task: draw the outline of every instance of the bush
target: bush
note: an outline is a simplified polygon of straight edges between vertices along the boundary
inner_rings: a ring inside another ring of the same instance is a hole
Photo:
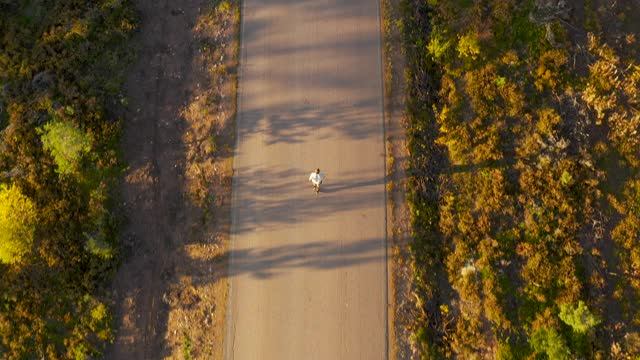
[[[460,36],[458,43],[457,49],[459,56],[463,59],[471,59],[475,60],[480,53],[480,45],[477,34],[475,32],[471,32],[464,35]]]
[[[98,338],[104,341],[108,340],[112,338],[112,332],[110,327],[112,319],[107,307],[102,303],[98,303],[93,308],[90,313],[90,322],[89,326],[91,330],[95,333]]]
[[[445,58],[451,47],[452,40],[448,38],[447,33],[440,27],[434,27],[429,41],[427,46],[427,50],[430,55],[435,59],[440,60]]]
[[[126,44],[135,27],[137,20],[130,0],[61,0],[57,1],[0,1],[0,144],[0,180],[14,185],[3,185],[0,190],[0,260],[4,263],[20,262],[19,266],[3,266],[0,276],[0,359],[72,359],[101,358],[101,350],[110,339],[110,323],[107,308],[91,298],[103,294],[106,280],[116,264],[111,250],[116,248],[116,221],[113,213],[114,191],[121,169],[119,155],[120,109],[115,108],[126,68],[134,53]]]
[[[585,333],[600,323],[600,320],[595,317],[589,310],[583,301],[579,301],[577,306],[570,304],[561,304],[560,309],[559,318],[566,324],[572,327],[574,331],[581,333]]]
[[[32,247],[35,228],[37,221],[37,214],[35,205],[27,196],[23,195],[18,187],[14,185],[9,186],[5,185],[0,185],[0,262],[11,264],[20,262],[26,254],[30,252]]]
[[[41,138],[44,149],[51,153],[58,168],[57,170],[60,175],[67,175],[77,173],[83,156],[91,151],[92,139],[86,133],[70,122],[59,120],[55,120],[46,124],[41,131]]]
[[[224,14],[229,13],[227,12],[231,11],[231,3],[227,0],[222,0],[217,6],[216,10],[221,13]]]
[[[534,333],[530,341],[533,348],[536,352],[547,355],[550,360],[566,360],[570,359],[570,351],[561,335],[554,329],[541,328]]]

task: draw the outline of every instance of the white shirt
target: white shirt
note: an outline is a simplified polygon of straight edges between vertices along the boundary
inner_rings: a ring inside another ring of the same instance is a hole
[[[324,180],[325,176],[323,173],[317,174],[316,172],[312,172],[310,175],[309,180],[310,181],[317,185],[321,183]]]

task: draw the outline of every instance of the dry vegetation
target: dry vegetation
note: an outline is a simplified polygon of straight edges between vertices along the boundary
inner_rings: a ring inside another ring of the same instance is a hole
[[[640,308],[637,303],[639,294],[640,186],[638,179],[640,167],[640,65],[640,27],[631,18],[640,11],[637,1],[595,1],[577,2],[553,1],[467,1],[407,0],[402,2],[404,45],[408,60],[409,168],[409,199],[413,226],[412,261],[416,299],[414,344],[424,358],[490,358],[507,359],[636,358],[640,353]]]
[[[122,232],[127,254],[113,284],[117,325],[115,343],[108,354],[113,359],[147,358],[198,359],[222,358],[227,298],[228,243],[233,149],[236,134],[234,126],[239,15],[238,2],[225,0],[184,3],[179,7],[169,1],[159,5],[152,1],[140,0],[138,4],[143,21],[135,44],[141,49],[138,64],[130,71],[127,92],[130,99],[127,109],[127,125],[123,142],[125,158],[130,165],[123,184],[125,210],[129,219]]]
[[[170,358],[201,359],[222,358],[228,286],[226,276],[228,264],[229,207],[231,198],[232,160],[235,132],[234,122],[237,79],[236,74],[238,50],[237,35],[240,18],[239,7],[235,1],[220,1],[203,14],[194,28],[195,38],[200,44],[201,56],[197,56],[195,67],[204,70],[198,77],[201,81],[199,90],[193,93],[191,100],[182,110],[182,114],[188,125],[181,140],[186,146],[185,190],[189,194],[192,203],[202,210],[199,223],[195,223],[191,234],[196,241],[186,245],[182,251],[193,261],[185,264],[176,272],[177,282],[169,290],[165,299],[169,306],[167,341],[172,350]]]
[[[406,89],[404,74],[405,61],[402,51],[402,34],[399,26],[402,16],[398,6],[399,0],[383,0],[382,5],[382,22],[384,73],[385,129],[387,162],[386,167],[387,175],[387,204],[389,271],[389,298],[392,306],[389,311],[389,339],[391,359],[407,359],[411,357],[411,349],[409,343],[412,301],[411,288],[411,270],[409,265],[410,255],[406,246],[410,240],[410,230],[409,213],[406,200],[406,184],[407,138],[405,134],[405,121],[404,100]]]
[[[0,1],[0,359],[159,358],[221,358],[226,299],[226,251],[234,137],[234,124],[239,11],[238,1],[209,1],[200,8],[194,6],[189,16],[197,16],[196,22],[187,22],[184,9],[151,3],[152,15],[136,8],[149,2],[124,0]],[[173,140],[159,145],[156,158],[136,159],[138,149],[158,140],[160,120],[184,127],[167,135]],[[132,75],[135,62],[133,34],[152,43],[142,50],[145,70]],[[142,33],[146,22],[160,21],[162,30],[176,24],[188,27],[188,33],[166,35],[156,31]],[[174,81],[195,88],[178,98],[165,100],[157,94],[168,93],[161,87]],[[164,44],[186,37],[186,56],[180,59]],[[138,233],[129,232],[139,219],[164,213],[147,208],[148,203],[168,213],[137,226],[144,228]],[[169,227],[166,216],[181,220],[171,234],[161,232]],[[172,182],[159,184],[159,173],[168,174]],[[134,123],[141,125],[138,134],[122,133],[135,128]],[[173,236],[172,246],[157,246]],[[164,161],[177,153],[181,162]],[[127,75],[135,84],[125,91]],[[180,110],[173,112],[173,102],[181,102]],[[190,79],[178,72],[188,68]],[[145,243],[144,231],[154,242]],[[119,280],[110,288],[114,273]],[[119,192],[119,184],[129,184]]]

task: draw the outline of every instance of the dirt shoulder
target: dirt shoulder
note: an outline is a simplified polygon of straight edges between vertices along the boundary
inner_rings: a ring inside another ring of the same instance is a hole
[[[105,356],[111,359],[189,358],[221,358],[227,297],[227,258],[234,130],[237,53],[237,37],[239,14],[236,1],[200,1],[137,0],[136,5],[143,20],[135,41],[140,57],[128,76],[126,91],[128,102],[122,143],[124,156],[129,167],[122,185],[122,204],[127,220],[122,232],[123,261],[112,286],[115,314],[116,340]]]
[[[404,77],[405,61],[402,45],[402,35],[398,25],[401,20],[399,9],[399,0],[381,0],[382,18],[383,56],[383,69],[385,93],[385,129],[387,153],[387,223],[389,290],[389,351],[390,359],[414,359],[417,355],[411,350],[410,341],[411,332],[409,328],[412,322],[411,283],[410,254],[408,246],[411,240],[410,216],[406,200],[406,173],[408,154],[406,134],[405,103],[406,85]]]

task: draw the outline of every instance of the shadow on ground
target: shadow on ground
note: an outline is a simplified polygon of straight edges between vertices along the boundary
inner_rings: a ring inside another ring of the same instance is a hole
[[[127,115],[123,147],[130,170],[124,185],[123,196],[129,221],[123,232],[123,249],[127,256],[114,283],[117,330],[116,343],[105,353],[108,359],[144,359],[171,356],[168,339],[169,308],[164,299],[165,294],[179,282],[180,263],[195,269],[215,267],[214,272],[194,275],[194,282],[214,283],[228,276],[248,275],[265,279],[296,268],[330,269],[383,260],[373,251],[380,248],[383,239],[364,239],[350,246],[341,245],[340,240],[284,245],[268,251],[257,249],[238,249],[234,255],[234,267],[231,273],[217,270],[228,266],[229,253],[222,253],[206,264],[181,250],[185,246],[203,240],[195,236],[203,225],[197,222],[202,215],[185,192],[188,143],[183,141],[190,128],[180,113],[202,86],[212,86],[193,63],[200,49],[194,38],[194,26],[205,3],[201,0],[169,1],[136,0],[136,5],[141,10],[142,26],[139,34],[140,58],[130,75],[127,86],[131,105]],[[339,58],[346,68],[334,77],[335,69],[320,67],[309,73],[289,68],[281,68],[266,74],[264,84],[251,89],[239,89],[244,94],[262,92],[271,96],[269,106],[257,108],[245,103],[239,117],[239,137],[264,134],[266,146],[299,142],[311,133],[330,141],[332,132],[351,139],[362,139],[379,134],[380,125],[364,115],[376,107],[376,99],[363,97],[353,103],[342,102],[341,95],[362,87],[350,70],[360,65],[357,58],[346,58],[353,47],[357,46],[367,53],[369,48],[378,46],[378,32],[366,38],[355,36],[348,31],[364,16],[358,4],[335,6],[332,2],[275,0],[269,2],[269,11],[281,11],[284,19],[291,8],[314,22],[329,21],[342,32],[333,43],[291,43],[286,36],[292,31],[285,20],[276,24],[267,23],[259,16],[245,24],[244,46],[260,51],[262,38],[267,35],[281,37],[280,46],[269,50],[271,60],[294,56],[304,59],[328,57]],[[285,169],[236,169],[237,202],[244,205],[236,214],[235,232],[266,231],[295,225],[302,222],[373,205],[380,200],[379,186],[385,182],[382,174],[374,180],[361,181],[356,173],[333,178],[324,185],[318,202],[306,180],[308,169],[289,168]],[[301,77],[314,91],[280,99],[281,89],[291,87],[292,78]],[[252,62],[264,54],[257,53],[255,57],[240,60],[245,72],[255,71]],[[333,95],[329,103],[316,102],[317,94]],[[371,86],[378,86],[379,69],[371,73]],[[217,213],[224,217],[230,204],[220,204]],[[286,112],[276,112],[284,105],[288,106]],[[230,156],[232,152],[226,151],[217,155]],[[229,129],[221,129],[222,133],[234,133]]]

